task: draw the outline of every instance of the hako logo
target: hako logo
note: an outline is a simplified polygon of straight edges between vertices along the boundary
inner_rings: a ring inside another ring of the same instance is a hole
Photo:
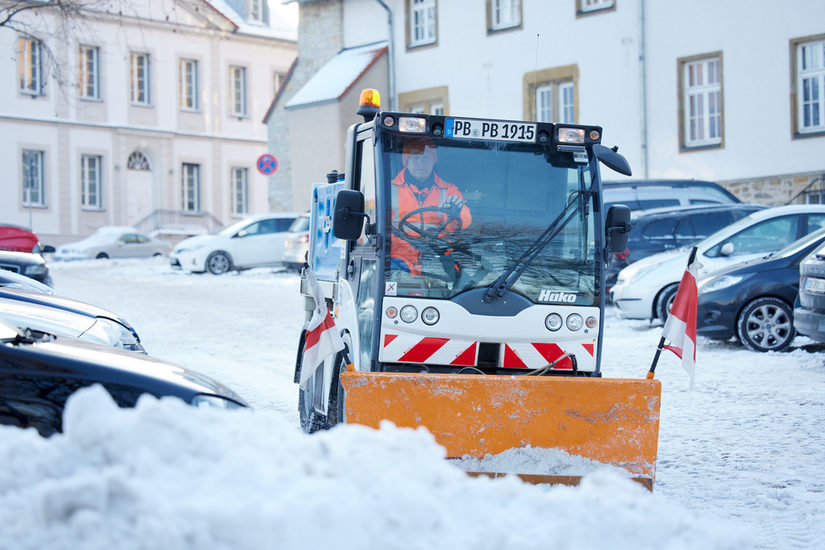
[[[540,295],[538,300],[544,302],[552,302],[573,303],[576,301],[578,293],[559,291],[555,292],[546,289],[541,291]]]

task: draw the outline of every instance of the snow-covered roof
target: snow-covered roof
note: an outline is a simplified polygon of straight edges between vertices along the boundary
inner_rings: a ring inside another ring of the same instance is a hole
[[[343,50],[321,68],[286,104],[287,109],[315,104],[325,103],[340,100],[365,73],[387,50],[387,41],[376,43]]]
[[[237,27],[236,32],[240,34],[244,34],[289,40],[297,40],[297,25],[283,17],[279,9],[284,9],[279,5],[273,7],[274,2],[270,4],[270,8],[269,25],[259,24],[246,21],[226,0],[207,0],[208,4]]]

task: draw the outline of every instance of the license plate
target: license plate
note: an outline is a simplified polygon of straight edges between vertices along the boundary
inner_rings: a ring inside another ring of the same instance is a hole
[[[804,289],[810,292],[817,293],[825,293],[825,279],[815,278],[810,277],[805,279],[804,285]]]
[[[489,120],[452,118],[447,118],[445,122],[445,136],[449,138],[523,142],[534,142],[536,137],[536,124],[532,123]]]

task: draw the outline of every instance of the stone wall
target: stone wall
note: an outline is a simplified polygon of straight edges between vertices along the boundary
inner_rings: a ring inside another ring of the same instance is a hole
[[[822,192],[825,187],[825,171],[821,172],[789,174],[747,179],[722,181],[718,182],[743,202],[774,206],[786,205],[790,201],[797,203],[813,202],[818,203],[822,202]]]

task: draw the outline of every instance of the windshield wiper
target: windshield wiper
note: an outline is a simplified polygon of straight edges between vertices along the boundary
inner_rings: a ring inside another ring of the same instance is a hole
[[[566,226],[579,213],[592,191],[578,190],[571,193],[567,203],[562,211],[516,261],[492,283],[488,287],[485,293],[485,300],[491,300],[495,298],[501,298],[511,288],[539,254]],[[575,204],[576,208],[570,209]]]

